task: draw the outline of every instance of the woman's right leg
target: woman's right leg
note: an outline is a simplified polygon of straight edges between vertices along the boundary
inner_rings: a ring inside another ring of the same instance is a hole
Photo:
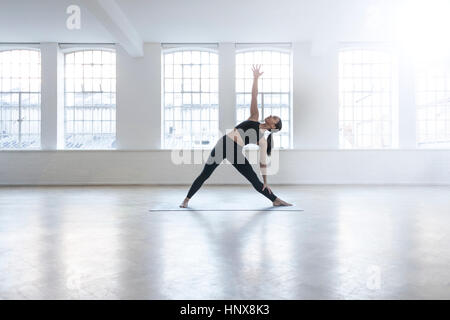
[[[211,164],[206,163],[202,171],[198,177],[196,178],[191,186],[187,195],[187,198],[191,199],[194,194],[198,191],[206,180],[207,180],[218,165],[218,164],[215,163]]]
[[[224,137],[219,140],[214,148],[211,153],[200,175],[196,178],[191,186],[187,196],[188,199],[191,199],[194,194],[199,190],[205,181],[209,178],[213,171],[214,171],[224,158],[224,152],[225,147],[224,142]]]

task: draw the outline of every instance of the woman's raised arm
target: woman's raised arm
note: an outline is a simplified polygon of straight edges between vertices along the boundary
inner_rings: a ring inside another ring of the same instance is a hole
[[[264,73],[259,71],[261,70],[260,69],[261,65],[254,65],[252,68],[253,73],[253,77],[252,96],[250,110],[250,116],[248,120],[258,121],[259,119],[259,113],[257,104],[258,88],[258,81],[259,77]]]

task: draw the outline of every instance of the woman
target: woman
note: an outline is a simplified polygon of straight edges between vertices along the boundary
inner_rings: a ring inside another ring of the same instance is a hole
[[[266,155],[270,156],[272,148],[272,132],[281,130],[282,126],[281,119],[277,116],[268,116],[263,124],[259,122],[259,113],[257,105],[258,83],[258,78],[264,73],[260,71],[260,65],[252,68],[254,78],[252,89],[252,97],[250,109],[251,114],[249,118],[235,127],[233,131],[222,137],[211,152],[210,156],[201,173],[193,183],[186,197],[179,207],[186,208],[190,199],[200,188],[209,177],[215,169],[225,158],[232,163],[235,168],[250,181],[254,188],[263,195],[272,201],[274,206],[290,206],[292,205],[275,196],[267,183],[266,168]],[[260,152],[260,166],[264,184],[260,180],[250,164],[242,152],[244,146],[249,143],[258,144]],[[263,136],[266,130],[271,132],[267,139]]]

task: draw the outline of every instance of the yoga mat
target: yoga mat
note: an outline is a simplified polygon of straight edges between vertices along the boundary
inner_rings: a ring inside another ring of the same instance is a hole
[[[235,211],[304,211],[304,210],[295,206],[277,207],[272,206],[268,207],[253,207],[247,206],[239,208],[239,207],[228,206],[224,205],[220,207],[219,206],[215,208],[211,205],[207,206],[203,205],[204,206],[191,206],[188,208],[181,208],[174,204],[167,204],[163,203],[159,204],[153,206],[149,211],[152,212],[175,211]]]

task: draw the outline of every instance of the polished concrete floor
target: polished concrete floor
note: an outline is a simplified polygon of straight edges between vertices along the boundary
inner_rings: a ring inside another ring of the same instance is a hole
[[[186,194],[186,187],[126,186],[54,187],[0,187],[0,299],[450,299],[450,187],[438,186],[273,186],[273,190],[282,198],[302,208],[303,212],[232,211],[148,212],[150,208],[162,202],[178,204]],[[240,204],[271,205],[249,186],[204,186],[192,201],[192,205],[219,208]]]

